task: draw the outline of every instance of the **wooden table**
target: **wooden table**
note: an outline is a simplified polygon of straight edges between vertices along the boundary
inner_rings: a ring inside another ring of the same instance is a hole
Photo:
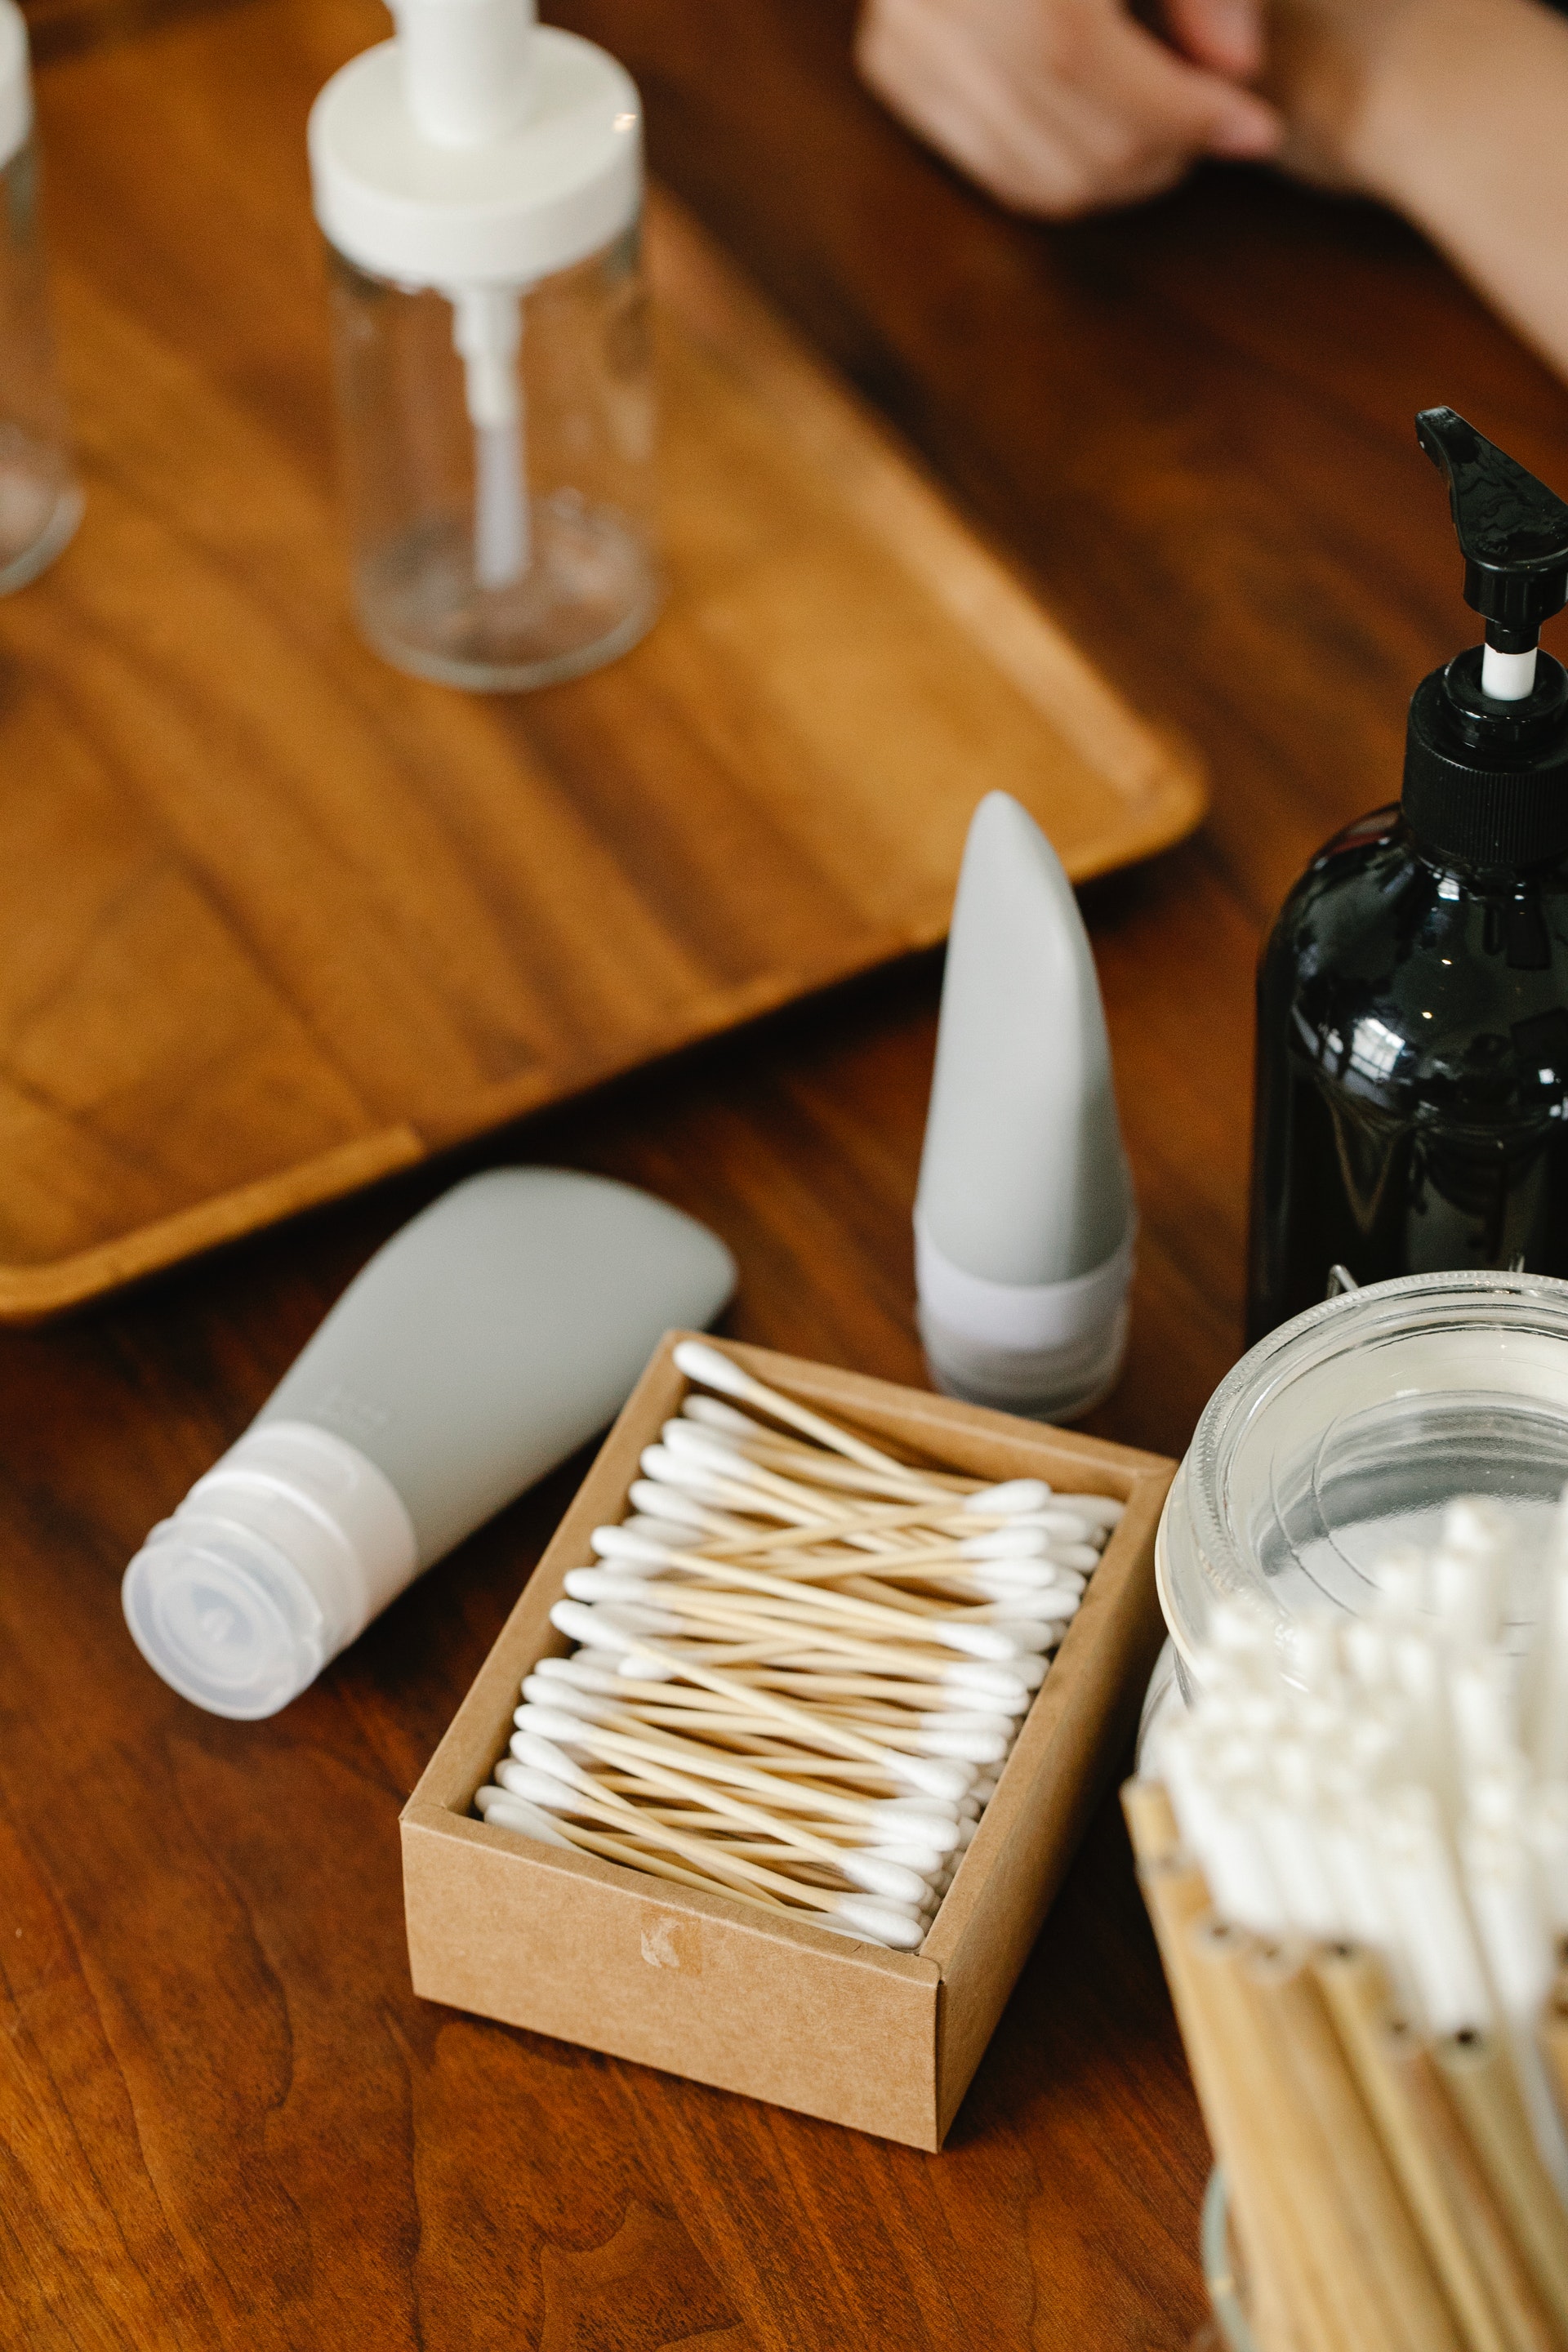
[[[917,1381],[909,1228],[940,973],[920,960],[66,1325],[0,1338],[0,2341],[5,2346],[648,2352],[675,2344],[801,2352],[1180,2348],[1203,2315],[1194,2246],[1207,2155],[1113,1808],[1102,1811],[942,2156],[931,2158],[415,2002],[404,1958],[395,1817],[572,1487],[574,1468],[495,1524],[388,1614],[315,1690],[272,1724],[230,1727],[182,1705],[141,1667],[122,1631],[117,1581],[135,1542],[245,1423],[365,1255],[462,1166],[543,1158],[642,1182],[710,1222],[742,1263],[736,1336]],[[1568,399],[1398,224],[1247,174],[1215,173],[1137,215],[1052,231],[1007,221],[915,147],[858,91],[848,68],[849,0],[575,0],[552,14],[618,48],[645,87],[656,165],[779,303],[904,430],[1136,701],[1196,737],[1214,763],[1215,814],[1200,842],[1089,898],[1143,1221],[1131,1358],[1096,1430],[1173,1453],[1239,1345],[1253,954],[1275,904],[1318,840],[1395,789],[1405,694],[1467,633],[1444,503],[1410,431],[1416,406],[1448,400],[1559,485],[1568,480]],[[160,0],[33,0],[47,138],[55,77],[85,45],[156,36]],[[215,223],[215,254],[240,271],[247,223]],[[290,429],[326,436],[321,405]]]

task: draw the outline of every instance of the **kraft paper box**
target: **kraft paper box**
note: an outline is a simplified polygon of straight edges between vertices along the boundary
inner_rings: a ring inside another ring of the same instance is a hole
[[[1127,1504],[921,1949],[900,1954],[584,1855],[536,1844],[471,1815],[472,1799],[506,1748],[521,1681],[538,1660],[571,1649],[548,1619],[569,1570],[590,1561],[589,1531],[623,1517],[641,1452],[679,1406],[689,1385],[673,1365],[671,1333],[652,1360],[401,1816],[407,1928],[414,1988],[421,1996],[932,2151],[940,2147],[1048,1909],[1090,1812],[1129,1735],[1163,1635],[1152,1570],[1156,1523],[1175,1465],[1162,1458],[732,1342],[724,1350],[757,1377],[904,1455],[991,1480],[1039,1475],[1062,1491],[1101,1491]]]

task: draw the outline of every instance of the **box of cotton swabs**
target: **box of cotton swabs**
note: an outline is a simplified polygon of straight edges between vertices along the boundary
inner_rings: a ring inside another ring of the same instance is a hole
[[[653,1359],[403,1812],[401,1834],[414,1988],[425,1997],[931,2150],[940,2147],[1131,1724],[1163,1635],[1152,1572],[1155,1529],[1174,1465],[1162,1458],[757,1349],[672,1333]]]

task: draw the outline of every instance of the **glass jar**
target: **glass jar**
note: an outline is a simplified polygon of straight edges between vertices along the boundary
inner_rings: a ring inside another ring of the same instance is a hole
[[[640,99],[622,66],[593,43],[538,21],[532,0],[397,0],[395,37],[349,61],[327,83],[311,111],[309,138],[315,210],[331,257],[333,332],[358,612],[368,640],[396,666],[473,690],[533,688],[570,677],[623,654],[650,625],[659,603],[652,518],[653,401],[640,245],[643,182]]]
[[[539,688],[613,660],[645,635],[659,605],[652,490],[655,425],[648,328],[637,223],[595,254],[528,288],[479,287],[451,297],[432,288],[405,289],[331,251],[331,308],[354,588],[361,625],[372,645],[396,666],[446,683],[479,690]]]
[[[1489,1496],[1517,1516],[1521,1538],[1506,1612],[1517,1648],[1534,1621],[1536,1561],[1568,1473],[1568,1283],[1545,1276],[1470,1271],[1412,1276],[1351,1291],[1301,1314],[1250,1349],[1209,1400],[1168,1497],[1156,1544],[1156,1582],[1186,1689],[1216,1604],[1237,1595],[1263,1601],[1287,1618],[1328,1606],[1363,1614],[1374,1601],[1377,1563],[1395,1543],[1433,1544],[1444,1506],[1459,1495]]]
[[[26,26],[13,0],[0,5],[0,593],[16,590],[37,576],[66,545],[80,519],[83,502],[69,454],[64,407],[56,380],[38,216],[38,165],[33,128]]]

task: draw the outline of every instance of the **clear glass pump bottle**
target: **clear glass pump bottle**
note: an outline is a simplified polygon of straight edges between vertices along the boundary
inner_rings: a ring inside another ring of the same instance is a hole
[[[628,649],[649,627],[659,603],[652,504],[654,410],[640,247],[640,110],[635,87],[616,62],[588,42],[535,23],[532,0],[397,0],[397,38],[354,59],[325,87],[311,115],[310,149],[317,212],[331,250],[333,331],[356,600],[363,634],[389,661],[418,674],[478,691],[540,687],[595,667]]]
[[[37,172],[26,28],[16,0],[0,0],[0,593],[17,589],[37,575],[66,545],[79,520],[83,499],[72,468],[63,404],[56,380],[38,220]]]

